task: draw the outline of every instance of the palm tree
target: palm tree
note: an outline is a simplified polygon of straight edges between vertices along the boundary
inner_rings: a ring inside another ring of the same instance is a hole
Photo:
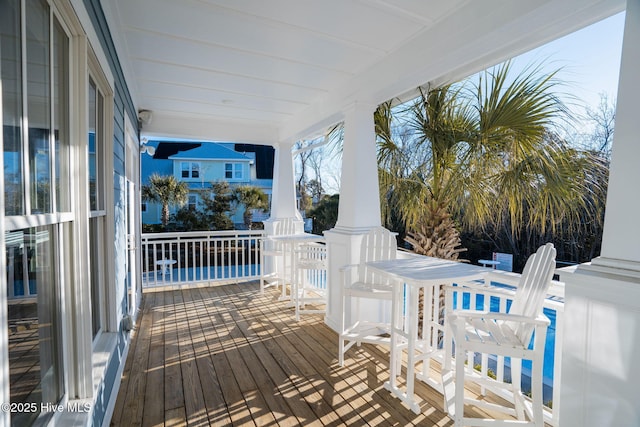
[[[149,184],[141,186],[141,195],[143,200],[157,202],[162,204],[162,216],[161,220],[164,227],[166,227],[169,221],[169,207],[173,205],[183,206],[187,201],[189,192],[187,183],[178,181],[174,176],[164,176],[154,173],[149,179]]]
[[[567,112],[554,93],[556,86],[555,73],[542,74],[538,68],[530,68],[515,77],[510,76],[510,64],[506,63],[480,74],[476,82],[469,80],[457,84],[421,90],[420,95],[407,109],[399,110],[383,104],[376,113],[383,202],[390,204],[382,212],[398,212],[406,224],[408,239],[417,251],[456,259],[460,251],[459,229],[485,228],[488,224],[507,230],[515,240],[522,229],[543,231],[555,228],[561,219],[576,217],[584,206],[584,195],[591,191],[584,183],[585,159],[549,131],[557,119]],[[412,137],[407,145],[392,134],[393,122],[403,120]]]
[[[248,229],[252,229],[252,209],[259,209],[264,210],[268,209],[268,197],[260,188],[252,186],[240,186],[234,189],[234,198],[237,204],[240,204],[244,206],[243,218],[244,222]]]

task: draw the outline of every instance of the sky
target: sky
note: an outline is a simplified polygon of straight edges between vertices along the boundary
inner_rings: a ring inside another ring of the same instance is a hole
[[[524,63],[544,61],[548,70],[562,68],[557,77],[567,84],[565,89],[587,105],[593,106],[598,105],[600,98],[599,93],[606,93],[610,99],[616,99],[621,55],[624,21],[624,13],[620,13],[611,17],[524,54],[514,60]]]

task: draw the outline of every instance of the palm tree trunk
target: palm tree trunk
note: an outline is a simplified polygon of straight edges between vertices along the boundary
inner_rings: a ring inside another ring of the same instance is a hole
[[[169,210],[169,205],[165,203],[162,207],[162,223],[164,227],[167,227],[169,220],[169,215],[170,217]]]
[[[458,260],[459,253],[467,249],[460,247],[461,243],[459,233],[444,204],[432,200],[427,202],[428,210],[428,214],[422,219],[421,224],[417,227],[418,231],[412,232],[408,232],[405,240],[413,246],[413,251],[419,254],[452,260]],[[418,324],[419,338],[423,338],[424,316],[424,293],[422,287],[419,294],[418,310],[419,322]],[[438,286],[438,323],[444,325],[444,301],[445,295],[443,286]],[[438,334],[438,342],[440,343],[442,339],[441,333]]]

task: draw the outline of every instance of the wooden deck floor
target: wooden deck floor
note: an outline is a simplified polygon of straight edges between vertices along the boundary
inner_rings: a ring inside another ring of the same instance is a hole
[[[115,426],[188,426],[263,425],[271,426],[316,425],[399,425],[445,426],[454,424],[442,409],[442,396],[423,383],[417,384],[417,393],[422,399],[422,414],[415,415],[384,389],[383,383],[388,377],[388,350],[367,345],[351,351],[343,368],[337,364],[337,334],[325,325],[321,315],[308,315],[296,322],[291,308],[278,301],[275,290],[268,290],[263,297],[259,295],[257,282],[210,287],[145,293],[140,317],[132,342],[111,424]]]

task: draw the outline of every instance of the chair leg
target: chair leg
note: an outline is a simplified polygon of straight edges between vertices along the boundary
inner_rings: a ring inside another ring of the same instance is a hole
[[[300,269],[296,268],[294,273],[294,277],[293,282],[291,285],[291,294],[293,305],[294,303],[295,317],[296,321],[299,322],[300,318],[300,301],[298,285],[299,281]]]
[[[339,339],[339,366],[342,367],[344,366],[344,359],[345,345],[344,334],[346,331],[346,326],[345,303],[345,296],[343,293],[341,300],[341,321]]]
[[[541,356],[536,355],[532,363],[532,379],[531,383],[532,391],[532,409],[533,421],[536,427],[544,427],[543,408],[542,371],[543,371],[542,366],[543,361]]]
[[[444,345],[445,352],[444,361],[442,368],[442,373],[443,395],[444,401],[443,405],[447,413],[452,417],[455,415],[455,389],[454,374],[452,370],[453,350],[453,331],[450,324],[451,320],[446,318],[445,324]]]
[[[467,353],[463,348],[456,348],[455,369],[455,405],[454,422],[456,427],[462,427],[464,423],[464,393],[465,361]]]
[[[518,420],[524,420],[524,400],[522,396],[521,380],[522,376],[522,359],[511,358],[511,377],[513,389],[514,397],[514,402],[516,414]]]

